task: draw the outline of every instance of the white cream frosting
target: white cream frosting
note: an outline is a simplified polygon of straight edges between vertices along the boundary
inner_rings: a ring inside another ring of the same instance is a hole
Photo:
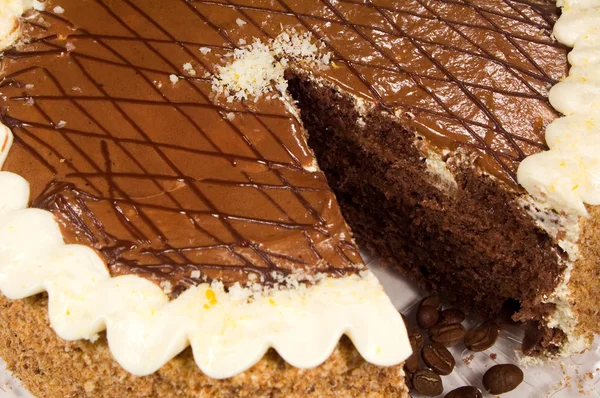
[[[14,43],[20,34],[19,18],[25,10],[22,0],[0,0],[0,51]]]
[[[12,45],[19,37],[21,33],[19,19],[23,14],[26,11],[30,9],[40,10],[44,10],[44,4],[37,0],[0,0],[0,51],[1,51]]]
[[[546,204],[537,202],[527,196],[522,196],[519,201],[521,206],[532,218],[536,222],[537,226],[543,230],[557,242],[558,246],[568,254],[569,258],[568,263],[575,262],[579,255],[579,246],[578,242],[580,234],[579,216],[573,214],[557,213]]]
[[[585,204],[594,205],[600,204],[600,0],[572,0],[557,2],[563,9],[562,15],[555,25],[554,34],[558,41],[573,48],[569,56],[571,68],[568,76],[550,90],[549,99],[554,108],[566,116],[556,120],[547,128],[546,139],[550,150],[530,156],[521,163],[518,172],[518,181],[533,196],[547,203],[555,210],[584,216],[588,215]]]
[[[49,316],[51,325],[58,335],[65,340],[96,339],[98,333],[106,329],[109,346],[114,358],[130,373],[141,376],[153,373],[188,346],[192,347],[196,363],[203,372],[212,378],[227,378],[246,370],[259,361],[269,347],[273,347],[288,363],[299,368],[316,367],[327,359],[343,334],[348,335],[362,356],[374,365],[387,366],[399,364],[410,355],[411,350],[403,320],[374,275],[368,270],[358,275],[335,278],[322,276],[315,279],[313,285],[307,286],[290,277],[285,288],[265,290],[261,285],[242,287],[236,284],[226,292],[221,283],[203,284],[193,287],[171,301],[158,285],[135,275],[111,277],[104,262],[94,250],[86,246],[65,244],[58,225],[50,211],[28,208],[29,184],[19,175],[0,171],[0,291],[10,299],[20,299],[47,291],[49,298]],[[0,123],[0,169],[12,142],[12,132]]]

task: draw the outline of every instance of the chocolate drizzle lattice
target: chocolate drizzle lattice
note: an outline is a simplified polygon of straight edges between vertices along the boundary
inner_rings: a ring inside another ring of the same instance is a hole
[[[105,256],[112,275],[134,273],[159,281],[170,281],[175,294],[204,279],[219,279],[228,284],[253,280],[273,283],[294,270],[340,274],[355,271],[360,259],[322,173],[309,171],[313,162],[300,125],[278,100],[266,98],[246,103],[223,103],[211,93],[211,81],[216,65],[225,62],[224,55],[255,38],[273,38],[286,29],[307,30],[324,41],[334,57],[332,67],[319,75],[401,117],[435,144],[443,148],[470,147],[479,152],[481,164],[488,172],[511,182],[518,162],[529,154],[544,149],[542,127],[556,115],[546,102],[546,91],[566,70],[565,50],[549,37],[556,12],[553,3],[544,1],[494,0],[479,2],[419,0],[395,1],[274,0],[216,1],[61,0],[64,15],[43,12],[24,19],[28,43],[4,52],[0,93],[1,121],[12,129],[16,139],[5,168],[23,175],[32,183],[33,205],[54,211],[62,225],[67,241],[90,244]]]
[[[341,26],[339,35],[331,35],[325,26],[318,23],[306,24],[314,33],[328,41],[344,68],[333,73],[335,80],[374,100],[383,108],[393,111],[399,110],[409,117],[408,123],[439,146],[452,148],[462,146],[474,149],[480,153],[479,163],[490,173],[510,183],[516,183],[516,167],[525,157],[546,148],[543,136],[544,126],[557,116],[547,102],[547,89],[565,74],[567,66],[565,48],[550,38],[557,11],[554,2],[497,0],[483,2],[426,0],[353,2],[322,0],[333,17],[327,22]]]
[[[305,170],[312,162],[304,143],[302,129],[277,101],[265,101],[249,106],[238,103],[227,109],[211,99],[210,78],[192,76],[179,66],[191,61],[202,76],[213,67],[198,50],[204,46],[226,53],[234,43],[188,2],[180,2],[179,12],[196,16],[195,25],[188,28],[199,39],[206,35],[201,26],[203,20],[229,44],[218,46],[210,42],[180,42],[152,16],[132,2],[121,2],[129,10],[121,15],[98,0],[77,11],[75,3],[63,5],[85,21],[104,12],[116,34],[94,33],[94,29],[44,12],[42,17],[51,27],[27,47],[5,52],[5,76],[1,88],[7,98],[1,120],[13,129],[16,143],[6,167],[22,174],[33,183],[35,206],[53,210],[63,225],[68,240],[90,244],[104,254],[113,274],[135,273],[152,278],[169,280],[175,288],[188,286],[202,279],[195,272],[230,283],[247,279],[274,283],[273,270],[284,276],[294,269],[306,268],[308,272],[343,273],[354,270],[359,259],[323,175]],[[147,38],[134,29],[127,16],[148,24],[141,32],[156,28],[159,38]],[[140,52],[130,59],[125,54],[130,47]],[[173,73],[181,76],[175,85],[168,78]],[[28,167],[45,169],[33,176]],[[150,4],[151,12],[161,7]]]

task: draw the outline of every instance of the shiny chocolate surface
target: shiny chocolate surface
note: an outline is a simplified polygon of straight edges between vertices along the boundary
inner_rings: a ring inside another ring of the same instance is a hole
[[[217,66],[227,62],[226,54],[256,38],[266,40],[293,28],[323,40],[333,59],[328,69],[310,71],[385,111],[400,115],[401,121],[442,149],[470,148],[478,154],[477,162],[484,170],[514,186],[516,166],[526,156],[544,149],[543,127],[557,116],[546,101],[547,89],[567,72],[566,51],[549,36],[557,13],[553,2],[540,0],[430,1],[239,0],[213,1],[173,0],[59,0],[47,3],[46,12],[33,12],[23,19],[24,41],[3,54],[0,76],[0,120],[12,129],[16,139],[4,169],[23,175],[32,185],[32,205],[53,211],[62,226],[66,241],[91,245],[105,257],[112,275],[135,273],[158,282],[170,281],[175,295],[200,281],[217,279],[227,284],[252,282],[275,283],[291,272],[342,274],[360,269],[360,258],[323,174],[312,168],[313,160],[301,125],[279,99],[268,97],[231,104],[216,96],[210,87]],[[57,14],[53,6],[61,6],[65,12]]]

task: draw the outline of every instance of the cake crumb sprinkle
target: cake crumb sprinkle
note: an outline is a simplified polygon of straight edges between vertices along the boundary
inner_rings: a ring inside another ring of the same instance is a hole
[[[277,91],[281,96],[285,94],[288,85],[284,75],[291,62],[298,62],[314,68],[322,68],[329,65],[331,57],[330,53],[322,51],[325,46],[323,42],[315,41],[311,32],[298,33],[295,29],[283,33],[265,43],[256,38],[251,44],[237,48],[231,53],[224,56],[233,59],[228,65],[217,67],[217,75],[213,80],[212,89],[219,95],[225,95],[228,102],[247,100],[252,96],[255,100],[271,91]]]
[[[196,71],[194,70],[193,66],[190,62],[183,64],[183,68],[190,76],[194,76],[196,75]]]
[[[32,8],[37,11],[44,11],[45,9],[45,4],[42,2],[38,0],[33,0],[31,4]]]

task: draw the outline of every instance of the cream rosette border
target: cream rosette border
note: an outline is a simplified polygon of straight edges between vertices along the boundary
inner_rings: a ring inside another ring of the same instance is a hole
[[[546,131],[546,140],[550,150],[530,156],[521,163],[518,172],[518,181],[531,195],[553,207],[556,211],[584,216],[588,215],[585,204],[600,205],[600,0],[560,0],[556,3],[562,7],[562,14],[554,28],[554,35],[560,43],[573,48],[567,57],[571,66],[568,76],[549,91],[549,100],[553,107],[564,115],[549,125]]]

